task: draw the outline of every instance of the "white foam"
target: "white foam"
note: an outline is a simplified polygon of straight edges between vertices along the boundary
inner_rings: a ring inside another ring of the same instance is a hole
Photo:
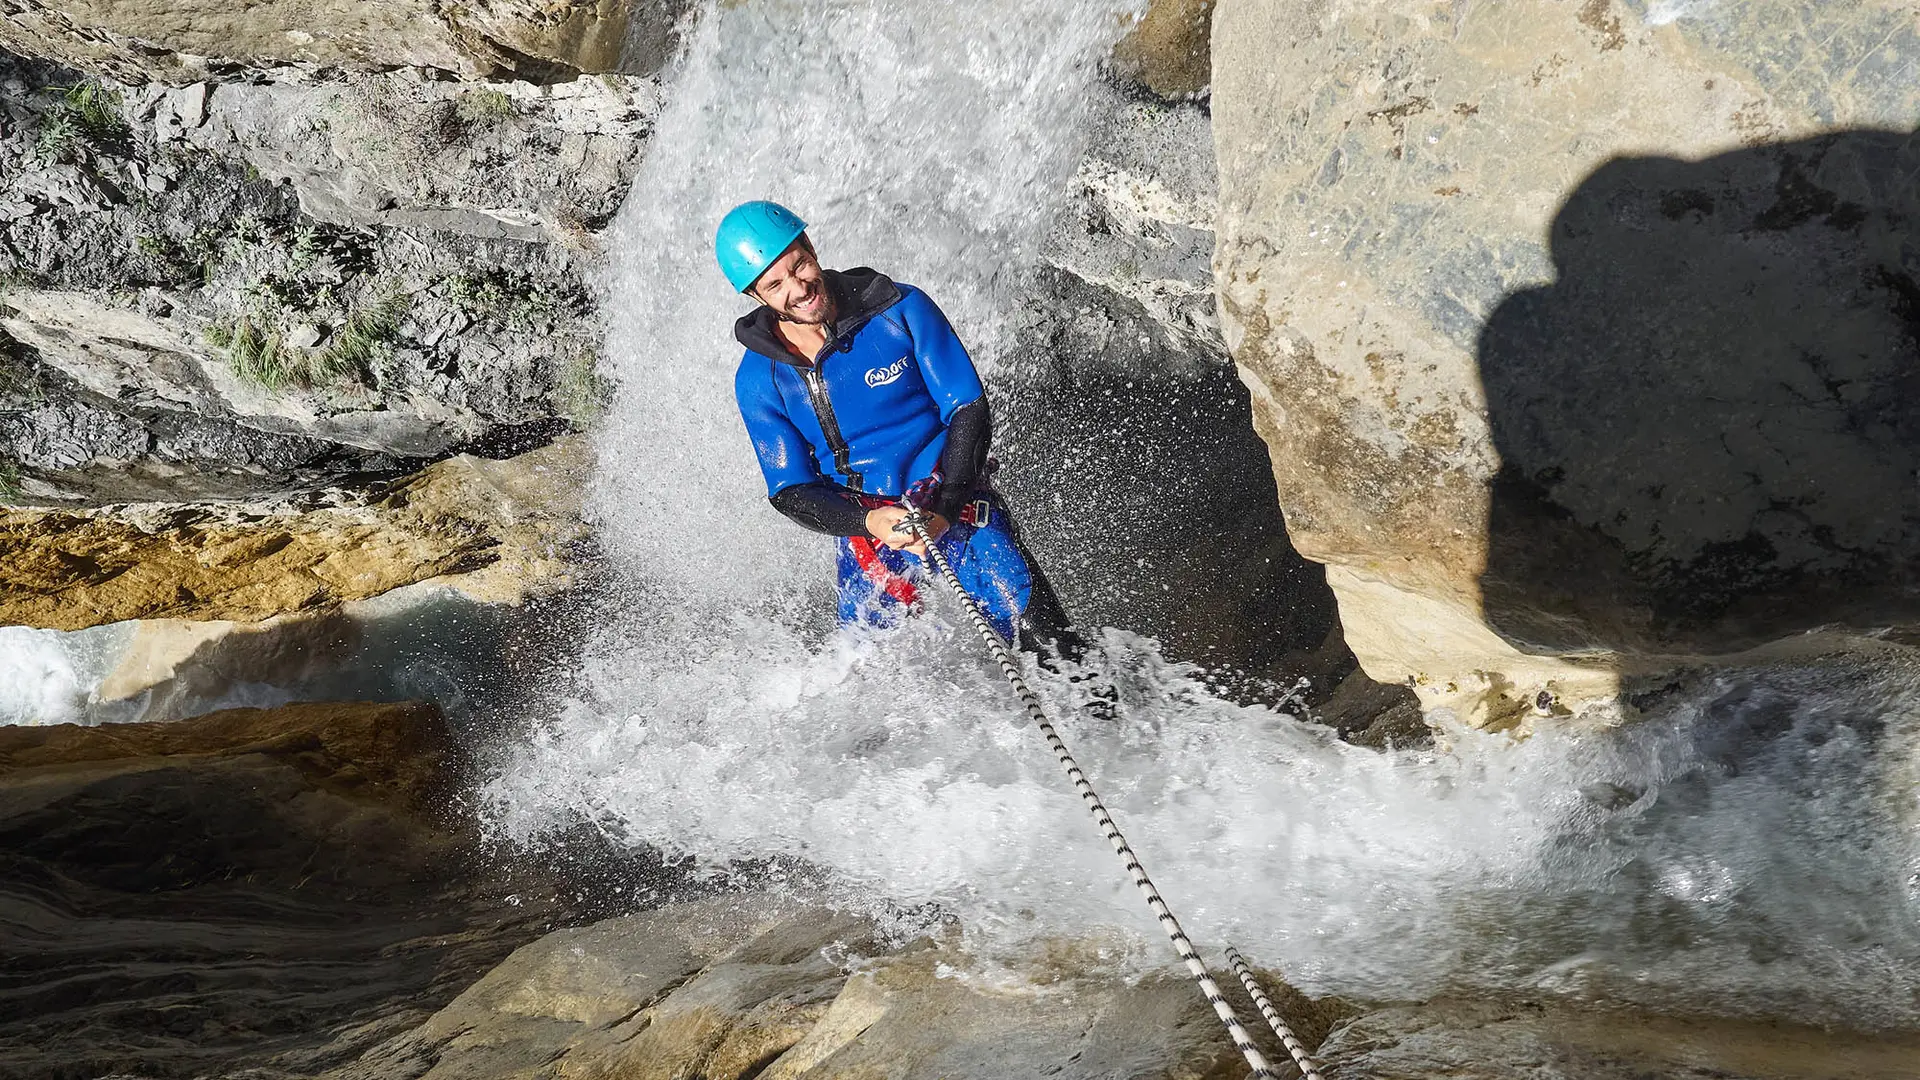
[[[35,726],[74,722],[95,722],[92,696],[131,634],[131,624],[114,624],[76,632],[66,632],[18,626],[0,627],[0,724]]]

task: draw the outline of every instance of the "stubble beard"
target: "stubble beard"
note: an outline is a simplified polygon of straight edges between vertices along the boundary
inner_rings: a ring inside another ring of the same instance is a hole
[[[814,315],[804,315],[793,313],[780,315],[781,320],[801,325],[816,326],[826,325],[832,321],[836,313],[835,307],[831,293],[825,287],[823,282],[821,290],[822,303]]]

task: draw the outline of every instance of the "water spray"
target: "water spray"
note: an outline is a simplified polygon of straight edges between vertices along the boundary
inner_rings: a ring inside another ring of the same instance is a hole
[[[1160,894],[1026,682],[1008,646],[994,630],[975,599],[965,589],[946,558],[925,530],[930,516],[923,508],[907,503],[907,515],[893,528],[910,533],[923,547],[929,561],[967,611],[981,637],[1031,719],[1042,733],[1102,832],[1121,860],[1202,992],[1257,1078],[1279,1077],[1254,1042]],[[1308,1079],[1320,1080],[1310,1060],[1268,1003],[1263,1009]],[[1243,981],[1250,981],[1251,972],[1241,975]],[[1257,993],[1255,1001],[1263,1001],[1266,995]]]

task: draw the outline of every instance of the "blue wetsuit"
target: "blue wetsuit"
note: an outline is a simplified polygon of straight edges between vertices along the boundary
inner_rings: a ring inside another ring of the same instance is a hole
[[[866,534],[865,515],[873,507],[899,502],[907,493],[952,523],[937,543],[1002,636],[1011,639],[1032,594],[1033,577],[1002,502],[983,482],[991,422],[983,389],[968,353],[937,306],[922,291],[863,268],[824,274],[837,309],[824,346],[810,364],[787,349],[775,330],[773,312],[763,306],[736,323],[735,336],[747,348],[736,376],[736,396],[775,508],[810,529],[839,537],[838,575],[841,619],[884,624],[895,619],[925,581],[919,557],[874,544]]]

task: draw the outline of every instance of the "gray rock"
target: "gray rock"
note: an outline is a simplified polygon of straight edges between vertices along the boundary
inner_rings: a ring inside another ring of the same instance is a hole
[[[516,76],[543,81],[589,72],[653,73],[669,58],[675,22],[688,5],[684,0],[483,0],[445,12],[427,0],[318,0],[301,4],[268,3],[238,7],[213,0],[117,0],[113,4],[75,5],[36,0],[11,0],[0,12],[0,47],[133,82],[191,82],[236,65],[260,68],[389,70],[398,67],[426,67],[473,77]]]
[[[31,442],[23,478],[42,500],[242,494],[249,481],[271,491],[293,482],[498,444],[514,451],[568,426],[559,413],[576,407],[562,383],[591,358],[599,326],[576,245],[620,200],[658,103],[646,80],[474,88],[397,75],[115,92],[131,128],[121,136],[70,133],[57,160],[42,160],[35,140],[69,105],[45,86],[72,85],[80,75],[0,55],[0,69],[25,71],[23,95],[4,102],[25,119],[0,137],[0,276],[11,284],[0,301],[0,326],[31,361],[69,380],[44,384],[54,397],[80,387],[94,397],[73,407],[86,414],[114,401],[114,425],[149,424],[145,458],[103,435]],[[212,460],[180,442],[181,420],[303,445],[297,468]],[[566,171],[553,164],[563,143],[584,148],[585,166]],[[38,403],[17,424],[50,424],[63,405]]]
[[[638,165],[640,150],[659,107],[658,88],[653,80],[615,76],[586,78],[544,87],[523,83],[470,84],[423,82],[390,72],[313,86],[285,82],[223,85],[207,102],[210,119],[189,141],[211,152],[245,157],[264,175],[289,181],[299,194],[303,211],[340,225],[410,227],[537,242],[570,240],[573,222],[609,219]]]
[[[311,323],[305,323],[298,326],[287,336],[286,343],[290,346],[301,349],[311,349],[321,344],[326,339],[326,332],[320,327]]]

